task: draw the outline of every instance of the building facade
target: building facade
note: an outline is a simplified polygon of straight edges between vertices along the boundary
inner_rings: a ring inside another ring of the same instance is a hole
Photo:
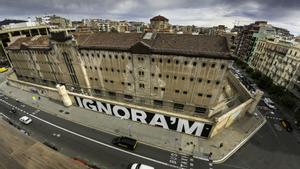
[[[257,103],[247,91],[236,81],[231,78],[235,77],[228,70],[233,61],[229,51],[226,38],[219,36],[203,36],[168,34],[150,33],[141,34],[137,33],[100,33],[96,34],[80,33],[69,35],[64,32],[52,33],[50,37],[42,36],[20,38],[8,47],[10,59],[19,80],[50,87],[54,87],[58,84],[65,85],[68,91],[77,93],[96,98],[104,98],[108,100],[118,101],[120,105],[130,106],[130,111],[136,113],[137,109],[153,113],[148,116],[153,117],[151,121],[141,121],[156,126],[181,131],[182,127],[187,128],[184,133],[205,137],[211,137],[232,123],[237,117],[241,117],[247,112],[251,112]],[[76,97],[72,101],[81,107],[108,112],[108,106],[104,110],[102,104],[92,100],[81,99]],[[173,126],[172,120],[178,119],[177,127]],[[191,123],[185,123],[181,118],[191,121]],[[162,122],[170,124],[167,128]],[[166,115],[166,121],[161,115]],[[117,110],[114,113],[120,116]],[[238,92],[239,88],[243,92]],[[121,108],[126,113],[125,108]],[[159,115],[154,114],[159,111]],[[189,129],[189,124],[193,125]]]
[[[299,45],[296,44],[290,41],[279,39],[281,38],[276,38],[265,38],[258,40],[257,46],[254,52],[253,57],[250,62],[250,65],[272,79],[274,84],[287,88],[289,84],[293,78],[298,69],[300,64]]]
[[[150,30],[154,32],[170,32],[171,30],[171,25],[169,24],[169,20],[163,16],[159,15],[157,16],[156,16],[150,19]]]

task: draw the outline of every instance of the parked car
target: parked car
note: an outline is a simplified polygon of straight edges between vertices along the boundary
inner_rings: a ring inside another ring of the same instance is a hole
[[[269,98],[264,98],[263,100],[267,107],[269,107],[271,109],[276,109],[274,102]]]
[[[117,146],[132,150],[134,150],[135,149],[137,144],[137,140],[127,137],[121,136],[123,137],[118,137],[113,139],[112,142],[112,144],[117,145]]]
[[[30,124],[32,121],[32,119],[27,116],[23,116],[19,119],[22,123],[26,124]]]
[[[293,130],[293,129],[288,121],[289,120],[284,119],[282,120],[280,120],[281,125],[289,132],[292,132]]]
[[[139,163],[132,163],[134,164],[130,164],[128,167],[128,169],[154,169],[154,167],[147,165]]]
[[[16,109],[12,108],[9,112],[15,114],[16,113]]]

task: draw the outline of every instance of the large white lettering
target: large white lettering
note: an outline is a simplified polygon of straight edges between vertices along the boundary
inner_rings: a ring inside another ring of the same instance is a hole
[[[191,127],[189,125],[189,121],[184,119],[179,119],[177,126],[177,130],[175,131],[180,132],[184,132],[188,134],[192,134],[196,129],[196,131],[195,135],[198,136],[200,136],[203,129],[204,125],[203,123],[195,122],[194,121]]]
[[[114,105],[113,110],[114,115],[123,119],[129,119],[130,118],[130,114],[127,108],[126,108],[122,106],[115,106]],[[123,113],[123,115],[120,115],[120,111],[119,113],[120,109]]]
[[[147,115],[144,111],[133,109],[131,109],[132,120],[135,121],[139,121],[145,124],[147,124],[146,120],[147,116]]]
[[[79,107],[84,108],[82,104],[81,98],[77,96],[75,96],[75,98],[77,101]]]
[[[97,111],[97,106],[96,108],[95,102],[89,99],[83,99],[82,102],[84,107],[91,110]]]
[[[97,101],[97,103],[96,101],[99,112],[104,112],[109,115],[112,115],[111,106],[110,104],[106,103],[106,107],[100,102]]]
[[[166,121],[164,116],[160,114],[155,114],[150,123],[150,125],[159,126],[160,126],[166,129],[170,129],[169,128]]]

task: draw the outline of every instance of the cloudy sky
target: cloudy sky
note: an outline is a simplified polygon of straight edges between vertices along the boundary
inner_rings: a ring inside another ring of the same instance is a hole
[[[78,20],[84,18],[97,18],[123,20],[132,20],[149,22],[149,18],[159,14],[169,18],[171,24],[191,25],[202,26],[212,26],[224,23],[227,27],[231,27],[235,24],[243,25],[248,24],[256,20],[266,20],[270,23],[276,26],[286,28],[296,35],[300,35],[300,0],[0,0],[0,19],[8,18],[25,19],[29,16],[33,17],[38,15],[53,14],[61,15],[73,20]]]

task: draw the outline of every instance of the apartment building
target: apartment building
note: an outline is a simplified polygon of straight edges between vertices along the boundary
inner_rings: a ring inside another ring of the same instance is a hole
[[[271,38],[263,38],[258,41],[256,49],[254,52],[253,57],[250,62],[250,65],[264,74],[268,76],[272,79],[274,84],[288,88],[287,87],[292,79],[300,65],[300,57],[299,44],[292,41],[284,40],[280,38],[273,37]]]

